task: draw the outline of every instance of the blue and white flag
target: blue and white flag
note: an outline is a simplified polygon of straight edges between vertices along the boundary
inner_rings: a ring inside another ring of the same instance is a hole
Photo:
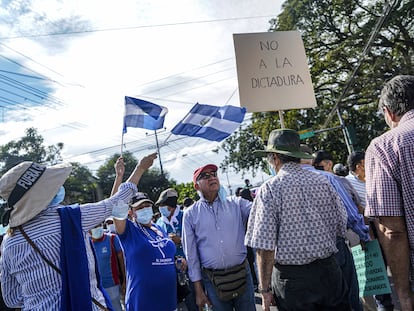
[[[167,107],[160,106],[150,102],[143,100],[126,96],[125,97],[125,108],[123,129],[123,133],[127,133],[127,127],[133,127],[142,128],[150,130],[156,130],[161,128],[164,126],[164,122],[165,116],[168,111]]]
[[[234,132],[243,120],[246,112],[246,108],[227,105],[222,107],[207,105],[202,105],[197,103],[190,111],[185,118],[178,123],[172,130],[171,132],[176,135],[182,135],[205,138],[205,139],[213,141],[222,141]]]

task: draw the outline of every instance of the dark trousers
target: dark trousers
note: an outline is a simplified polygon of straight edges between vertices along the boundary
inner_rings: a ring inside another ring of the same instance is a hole
[[[336,245],[338,249],[338,253],[335,253],[335,258],[341,270],[348,288],[348,298],[351,306],[354,311],[363,311],[363,307],[359,297],[359,288],[357,276],[353,259],[351,251],[346,243],[344,238],[337,237]]]
[[[351,311],[347,295],[347,287],[341,271],[333,255],[325,259],[316,260],[310,264],[302,265],[285,265],[275,264],[272,275],[272,285],[276,300],[276,304],[279,311]]]
[[[255,257],[254,250],[250,247],[247,246],[247,257],[249,264],[251,273],[252,275],[253,283],[256,287],[258,285],[258,281],[256,273],[254,264],[255,262]]]

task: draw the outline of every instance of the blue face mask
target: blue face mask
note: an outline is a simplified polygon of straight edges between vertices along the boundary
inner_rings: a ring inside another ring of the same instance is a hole
[[[268,164],[268,166],[271,176],[276,176],[276,172],[272,165],[270,164]]]
[[[49,205],[55,205],[60,203],[64,200],[65,194],[65,188],[62,186],[61,186],[58,191],[54,198],[52,200]]]
[[[160,206],[159,209],[160,212],[163,216],[168,217],[169,217],[171,213],[168,209],[168,206]]]
[[[153,212],[152,207],[145,207],[135,212],[135,216],[137,221],[138,222],[145,225],[151,222],[153,214]]]
[[[227,197],[227,193],[225,189],[221,184],[219,190],[218,195],[221,202],[225,202]]]

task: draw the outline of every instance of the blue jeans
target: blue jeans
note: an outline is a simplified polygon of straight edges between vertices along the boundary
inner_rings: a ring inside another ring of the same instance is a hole
[[[359,297],[359,288],[357,276],[353,259],[352,254],[348,247],[343,238],[337,237],[336,245],[339,251],[335,255],[336,260],[341,269],[349,291],[348,295],[351,306],[355,311],[363,311],[363,307]]]
[[[233,299],[229,301],[223,301],[218,298],[215,291],[214,286],[206,274],[202,271],[202,280],[206,294],[213,306],[213,311],[249,311],[256,310],[254,294],[254,290],[252,277],[249,265],[246,265],[247,277],[247,287],[245,292],[243,295]]]
[[[109,296],[110,297],[113,308],[114,311],[122,311],[122,309],[120,299],[121,299],[120,294],[120,287],[119,285],[115,285],[115,286],[107,288],[105,288],[105,290]]]

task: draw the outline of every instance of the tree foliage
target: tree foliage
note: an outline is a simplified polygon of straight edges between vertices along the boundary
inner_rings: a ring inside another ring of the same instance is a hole
[[[81,163],[71,162],[72,170],[64,185],[66,193],[64,203],[67,204],[79,203],[80,204],[86,203],[95,202],[101,199],[102,195],[100,190],[98,187],[97,180],[92,174],[88,168],[80,164]]]
[[[0,173],[4,173],[17,164],[23,161],[33,161],[33,162],[51,165],[55,164],[62,160],[60,153],[63,147],[63,143],[60,143],[46,147],[43,144],[44,139],[37,131],[35,128],[27,128],[25,131],[25,136],[16,141],[11,141],[5,145],[0,146],[0,162],[1,166]]]
[[[320,131],[318,135],[305,141],[316,150],[325,149],[332,152],[336,161],[343,162],[348,153],[345,139],[341,129],[334,129],[341,126],[337,115],[338,111],[343,118],[344,124],[354,136],[353,150],[364,150],[372,139],[386,131],[386,126],[382,116],[377,110],[377,101],[381,88],[385,81],[398,74],[414,74],[414,2],[407,0],[395,0],[390,7],[387,1],[337,0],[286,0],[283,5],[281,14],[272,21],[271,31],[297,30],[301,33],[309,63],[317,104],[316,109],[290,110],[284,112],[285,127],[297,130],[311,129]],[[251,126],[239,131],[223,144],[222,149],[249,150],[253,139],[265,141],[272,129],[280,128],[279,116],[277,112],[253,113]],[[241,171],[249,169],[256,170],[263,166],[249,156],[231,151],[225,158],[224,164],[234,163]],[[376,25],[382,23],[381,28],[375,33]],[[337,112],[334,108],[338,102]],[[329,122],[329,115],[333,116]]]
[[[160,169],[154,168],[150,168],[142,176],[137,189],[141,192],[147,193],[151,200],[156,200],[161,192],[165,189],[176,184],[174,180],[168,181],[168,174],[161,175]],[[115,171],[114,166],[117,160],[120,156],[120,154],[114,154],[98,169],[97,174],[100,186],[103,192],[104,197],[109,197],[115,177]],[[124,181],[128,178],[134,169],[138,162],[138,160],[129,152],[125,152],[123,156],[125,167]]]
[[[192,182],[188,182],[190,183],[183,183],[174,185],[173,188],[177,191],[179,195],[178,200],[178,204],[182,204],[184,199],[187,197],[189,197],[193,199],[194,200],[198,200],[199,198],[197,191],[196,191]]]

